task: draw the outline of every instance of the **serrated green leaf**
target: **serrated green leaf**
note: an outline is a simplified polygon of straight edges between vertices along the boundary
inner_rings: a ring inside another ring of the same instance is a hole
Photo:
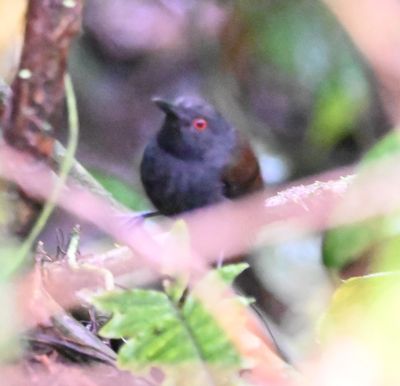
[[[186,289],[187,281],[188,280],[183,280],[177,279],[172,281],[168,280],[169,281],[164,281],[164,288],[167,294],[171,300],[172,301],[176,303],[182,298]]]
[[[128,339],[126,345],[119,351],[119,361],[123,366],[132,365],[139,367],[153,361],[163,363],[177,363],[186,359],[196,358],[196,352],[190,343],[189,345],[186,331],[181,325],[175,306],[165,294],[159,291],[135,289],[134,290],[110,294],[96,299],[95,305],[105,311],[113,313],[113,317],[101,330],[101,335],[110,338],[117,338],[124,337]]]
[[[108,338],[123,338],[127,341],[121,348],[118,354],[118,362],[122,368],[137,372],[147,371],[154,365],[166,371],[175,379],[180,380],[177,384],[193,384],[190,378],[186,378],[186,383],[181,379],[182,373],[180,369],[196,368],[199,373],[199,379],[213,378],[214,384],[237,384],[236,379],[241,362],[241,357],[228,337],[212,314],[208,312],[199,300],[190,293],[183,299],[174,299],[161,291],[137,289],[127,291],[113,292],[94,299],[94,303],[101,311],[112,313],[112,318],[100,331],[101,335]],[[208,286],[210,278],[218,276],[228,283],[232,282],[237,275],[247,268],[247,264],[238,264],[224,267],[210,273],[201,281]],[[240,298],[225,298],[218,298],[222,308],[224,302],[236,302],[243,305]]]

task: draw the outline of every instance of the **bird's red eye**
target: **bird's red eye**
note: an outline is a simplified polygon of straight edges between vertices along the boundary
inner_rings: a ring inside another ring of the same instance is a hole
[[[192,123],[194,128],[199,131],[202,131],[206,129],[208,125],[207,121],[203,118],[195,118]]]

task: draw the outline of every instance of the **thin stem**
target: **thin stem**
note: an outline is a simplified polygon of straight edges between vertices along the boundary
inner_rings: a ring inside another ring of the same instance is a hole
[[[74,163],[74,158],[78,144],[79,130],[79,124],[76,99],[71,79],[67,73],[64,78],[64,79],[68,117],[68,141],[65,155],[60,165],[59,175],[54,188],[44,206],[30,233],[17,252],[15,258],[16,263],[14,268],[16,269],[21,265],[32,248],[33,244],[45,226],[56,205],[56,202],[64,186],[69,173]]]

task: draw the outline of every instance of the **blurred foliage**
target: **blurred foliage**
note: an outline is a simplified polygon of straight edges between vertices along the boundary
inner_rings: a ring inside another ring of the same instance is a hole
[[[393,256],[393,252],[397,255],[396,249],[392,247],[398,244],[400,235],[400,213],[395,213],[387,216],[374,218],[363,222],[340,227],[328,231],[325,236],[323,246],[323,261],[325,265],[330,268],[340,269],[360,258],[365,254],[369,252],[373,252],[373,260],[378,261],[385,260],[385,269],[388,269],[387,262],[391,261],[398,267],[400,264],[400,257]],[[368,174],[369,167],[378,162],[383,162],[388,160],[391,156],[395,157],[400,155],[400,134],[397,130],[386,136],[371,149],[368,151],[358,167],[358,171],[360,175]],[[374,270],[381,270],[383,266],[379,268],[379,263],[373,263]],[[357,179],[352,183],[357,184]]]
[[[341,140],[351,133],[361,116],[368,106],[368,87],[365,79],[361,78],[362,73],[360,69],[353,68],[354,75],[347,76],[344,69],[338,69],[338,75],[329,75],[327,80],[316,90],[316,97],[314,111],[309,130],[309,138],[312,146],[318,146],[329,150]],[[353,65],[357,64],[354,61]]]
[[[202,385],[212,380],[212,384],[225,385],[238,385],[238,375],[242,364],[240,355],[216,319],[191,292],[186,293],[186,285],[176,280],[165,287],[165,292],[152,290],[136,289],[120,292],[111,292],[96,298],[93,303],[101,310],[112,313],[112,318],[100,331],[101,335],[108,338],[123,338],[127,340],[118,352],[118,360],[121,367],[135,372],[147,372],[155,365],[167,373],[168,384],[181,385]],[[247,267],[246,263],[226,266],[209,273],[195,285],[209,287],[216,278],[215,274],[228,285]],[[242,297],[230,298],[222,294],[219,303],[222,309],[226,303],[237,303],[237,307],[246,304]],[[214,296],[219,296],[214,292]]]
[[[124,182],[120,179],[108,173],[103,172],[99,170],[94,169],[90,169],[90,172],[95,179],[110,193],[111,193],[115,200],[116,200],[128,208],[134,211],[140,211],[149,210],[149,204],[145,197],[135,190],[128,184]]]
[[[357,329],[361,326],[364,330],[365,324],[360,321],[371,321],[371,319],[378,319],[382,317],[386,314],[385,309],[389,304],[383,304],[391,300],[399,299],[400,281],[400,273],[389,272],[389,273],[375,274],[352,278],[343,282],[343,283],[335,293],[330,308],[321,321],[320,327],[321,337],[328,338],[330,334],[338,332],[339,328],[348,329],[346,328]],[[369,334],[373,331],[379,334],[383,328],[367,328],[362,332]],[[392,307],[388,307],[388,313],[391,313]],[[399,321],[395,322],[398,327]],[[389,319],[396,320],[390,316]],[[358,319],[356,324],[354,318]],[[347,321],[350,324],[346,325]]]
[[[21,265],[21,261],[14,258],[19,246],[19,242],[12,234],[10,227],[11,223],[15,220],[14,218],[15,202],[10,201],[10,197],[7,191],[7,185],[3,181],[0,185],[0,255],[1,263],[0,282],[7,282],[20,266]]]
[[[2,316],[0,319],[0,360],[9,359],[19,353],[20,348],[17,337],[20,327],[18,318],[16,293],[12,281],[17,270],[21,265],[21,261],[15,258],[20,246],[19,241],[14,237],[10,231],[10,225],[14,220],[15,201],[10,200],[10,196],[7,190],[7,184],[1,181],[0,186],[0,260],[1,264],[0,277],[0,307],[2,311]]]
[[[18,340],[18,335],[20,327],[17,309],[16,291],[12,281],[22,262],[16,257],[21,244],[12,231],[12,225],[15,221],[16,203],[9,190],[9,186],[5,181],[0,181],[0,260],[1,264],[0,277],[0,306],[2,313],[0,320],[0,361],[8,360],[19,353],[20,347]],[[27,0],[16,0],[11,2],[6,0],[0,0],[0,13],[1,17],[0,30],[0,108],[5,96],[9,91],[5,83],[10,83],[17,69],[23,40],[24,26],[24,17],[27,4]]]
[[[263,2],[242,4],[246,11],[257,51],[259,57],[268,62],[310,91],[314,97],[314,105],[307,134],[310,146],[328,150],[349,134],[353,133],[362,116],[370,106],[370,92],[369,83],[359,57],[344,31],[322,3],[308,0],[276,1],[266,8]]]
[[[377,161],[383,161],[389,158],[400,154],[400,135],[399,131],[395,130],[384,137],[373,147],[365,154],[359,166],[360,171],[368,171],[368,167],[372,164]]]
[[[369,248],[381,238],[380,232],[381,228],[380,220],[374,219],[369,221],[360,223],[343,226],[329,230],[324,237],[323,246],[323,262],[326,267],[339,270],[351,263],[362,257],[363,253],[367,252]]]
[[[336,339],[345,339],[347,350],[353,350],[360,346],[365,355],[370,356],[375,369],[380,369],[385,377],[397,377],[397,382],[385,382],[381,384],[398,384],[398,360],[400,353],[400,347],[398,343],[400,339],[400,315],[397,311],[399,307],[400,291],[400,272],[388,272],[349,279],[343,283],[335,293],[331,305],[321,321],[320,326],[320,336],[325,343],[334,341]]]
[[[381,244],[375,248],[373,258],[371,262],[370,271],[373,272],[388,272],[393,271],[400,270],[400,231],[398,224],[393,224],[397,229],[397,235],[387,239]],[[399,216],[394,220],[398,222],[400,219],[400,213]]]

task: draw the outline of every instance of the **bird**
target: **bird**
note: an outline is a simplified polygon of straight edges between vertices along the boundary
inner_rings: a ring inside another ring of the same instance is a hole
[[[153,98],[154,103],[165,113],[165,118],[160,128],[150,140],[145,148],[140,167],[141,180],[146,193],[158,212],[151,212],[149,218],[156,213],[168,216],[175,216],[185,212],[196,210],[227,200],[233,200],[261,190],[264,186],[260,165],[248,139],[227,120],[210,104],[198,97],[180,97],[173,101],[169,101],[159,98]],[[260,301],[263,305],[267,304],[266,309],[280,303],[262,286],[251,266],[236,279],[237,284],[248,295]],[[288,356],[277,342],[267,322],[263,320],[278,353],[287,361]],[[232,258],[238,260],[247,259],[246,255]]]
[[[263,188],[263,181],[259,164],[256,156],[248,140],[210,104],[198,97],[179,97],[173,101],[157,98],[153,99],[154,103],[165,113],[165,119],[161,127],[151,139],[145,148],[140,167],[141,180],[145,191],[150,200],[159,213],[166,216],[172,216],[198,209],[227,200],[232,200],[257,191]]]

